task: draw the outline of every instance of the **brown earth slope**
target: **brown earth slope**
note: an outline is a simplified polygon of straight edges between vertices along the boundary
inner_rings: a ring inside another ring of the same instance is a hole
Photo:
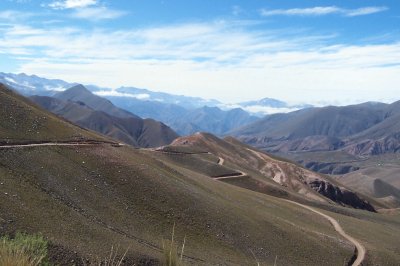
[[[52,112],[80,126],[100,133],[125,143],[138,147],[156,147],[168,144],[178,137],[175,132],[163,123],[150,119],[143,119],[128,112],[118,108],[109,103],[105,107],[103,100],[107,101],[95,95],[81,87],[77,88],[66,90],[65,95],[69,95],[70,99],[66,101],[54,98],[42,96],[34,96],[29,99],[47,110]],[[76,95],[82,94],[86,97],[71,97],[72,91]],[[87,100],[92,98],[96,99],[100,98],[102,100]],[[71,101],[76,99],[77,102]],[[97,102],[101,105],[96,105]],[[98,106],[95,108],[92,106]]]
[[[281,159],[275,158],[249,146],[243,144],[233,138],[228,138],[222,140],[210,134],[204,133],[198,133],[192,136],[179,138],[172,143],[171,146],[186,146],[201,147],[209,152],[225,159],[227,163],[235,166],[239,166],[241,170],[251,173],[255,171],[262,175],[266,181],[273,181],[289,190],[305,196],[308,199],[319,202],[328,202],[331,200],[337,203],[371,211],[374,211],[374,207],[368,202],[361,198],[355,193],[325,176],[312,172],[293,163]]]

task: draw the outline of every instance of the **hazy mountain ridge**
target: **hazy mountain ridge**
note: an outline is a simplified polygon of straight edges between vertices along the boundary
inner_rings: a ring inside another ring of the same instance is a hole
[[[117,106],[143,118],[151,118],[162,122],[169,126],[182,135],[189,135],[199,131],[208,131],[214,134],[221,135],[236,128],[255,121],[257,116],[262,116],[267,112],[286,112],[303,108],[308,107],[307,105],[299,106],[291,106],[281,101],[268,98],[256,101],[251,101],[234,104],[225,104],[215,100],[209,100],[198,97],[190,97],[146,90],[133,87],[123,87],[115,89],[103,88],[91,85],[84,86],[93,93],[107,99]],[[76,85],[75,83],[69,83],[59,80],[49,80],[32,75],[0,73],[0,80],[13,87],[23,94],[29,96],[35,95],[46,96],[57,96],[60,92]],[[205,119],[200,119],[202,115]],[[217,112],[215,108],[219,109]]]
[[[11,87],[15,89],[20,93],[27,96],[36,95],[51,96],[58,92],[63,91],[74,86],[78,83],[69,83],[62,80],[56,79],[48,79],[39,77],[35,75],[27,75],[23,73],[18,74],[6,73],[0,73],[0,82]]]
[[[363,104],[340,107],[331,106],[327,107],[306,109],[286,114],[275,114],[249,125],[233,131],[229,133],[240,138],[246,142],[269,151],[278,152],[300,152],[344,150],[353,155],[375,155],[388,152],[396,152],[400,146],[399,138],[398,109],[398,103],[394,103],[390,105],[377,103],[365,103]]]
[[[178,135],[172,130],[165,125],[157,121],[150,119],[143,119],[133,114],[115,106],[109,101],[93,94],[81,85],[77,85],[67,90],[56,94],[54,98],[43,96],[31,96],[33,101],[47,110],[63,117],[82,127],[90,129],[126,143],[138,147],[157,147],[171,143]]]

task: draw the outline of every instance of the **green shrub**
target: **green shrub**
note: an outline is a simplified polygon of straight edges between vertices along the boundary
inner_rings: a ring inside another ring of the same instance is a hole
[[[13,239],[7,236],[1,237],[0,240],[0,265],[19,266],[42,266],[49,265],[47,258],[47,241],[40,235],[30,235],[18,232]]]

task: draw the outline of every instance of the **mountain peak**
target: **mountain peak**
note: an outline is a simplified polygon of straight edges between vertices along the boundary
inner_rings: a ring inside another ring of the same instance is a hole
[[[91,94],[93,93],[89,91],[86,87],[81,84],[78,84],[74,86],[64,91],[64,92],[68,92],[69,90],[69,92],[82,93],[87,93]]]

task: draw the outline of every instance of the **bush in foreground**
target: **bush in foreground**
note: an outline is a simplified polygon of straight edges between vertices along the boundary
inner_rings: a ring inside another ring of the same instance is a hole
[[[42,266],[49,265],[47,258],[47,250],[48,244],[46,240],[40,235],[30,235],[18,232],[17,232],[14,238],[10,238],[9,236],[5,236],[0,238],[0,265],[17,266]]]

